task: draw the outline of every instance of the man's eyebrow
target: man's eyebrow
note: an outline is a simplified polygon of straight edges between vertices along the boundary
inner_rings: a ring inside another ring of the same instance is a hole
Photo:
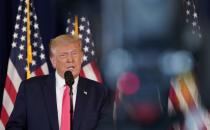
[[[57,53],[61,54],[65,54],[71,52],[79,52],[81,50],[77,49],[72,49],[74,50],[62,51]]]
[[[57,54],[67,54],[69,52],[60,52]]]

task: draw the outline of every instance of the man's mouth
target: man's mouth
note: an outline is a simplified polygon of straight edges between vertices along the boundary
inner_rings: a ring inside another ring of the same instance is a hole
[[[76,67],[72,66],[68,66],[70,67],[67,67],[67,70],[74,71],[72,70]]]

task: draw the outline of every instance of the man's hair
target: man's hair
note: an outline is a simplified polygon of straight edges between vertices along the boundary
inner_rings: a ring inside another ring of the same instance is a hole
[[[76,43],[80,44],[81,51],[83,51],[82,48],[82,42],[79,38],[78,36],[75,36],[67,34],[62,34],[64,35],[60,35],[50,40],[49,47],[49,56],[51,57],[53,54],[53,50],[57,43],[58,44],[69,44]]]

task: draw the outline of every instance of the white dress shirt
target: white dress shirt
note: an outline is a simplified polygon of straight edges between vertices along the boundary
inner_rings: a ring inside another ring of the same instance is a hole
[[[57,104],[58,118],[59,128],[60,130],[61,118],[62,108],[62,104],[63,96],[65,88],[65,81],[57,72],[57,70],[55,74],[56,82],[56,98]],[[72,87],[73,97],[73,111],[75,110],[76,96],[77,92],[77,88],[79,77],[76,77],[76,79],[74,79],[74,83]]]

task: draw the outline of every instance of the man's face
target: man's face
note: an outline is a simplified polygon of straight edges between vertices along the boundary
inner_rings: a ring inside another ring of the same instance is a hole
[[[75,42],[75,43],[64,44],[60,43],[62,44],[57,43],[57,44],[54,48],[53,55],[52,53],[51,59],[50,57],[53,66],[57,71],[60,76],[63,77],[64,77],[64,75],[65,71],[70,70],[75,78],[75,77],[79,76],[80,71],[82,62],[83,52],[81,50],[80,44]]]

